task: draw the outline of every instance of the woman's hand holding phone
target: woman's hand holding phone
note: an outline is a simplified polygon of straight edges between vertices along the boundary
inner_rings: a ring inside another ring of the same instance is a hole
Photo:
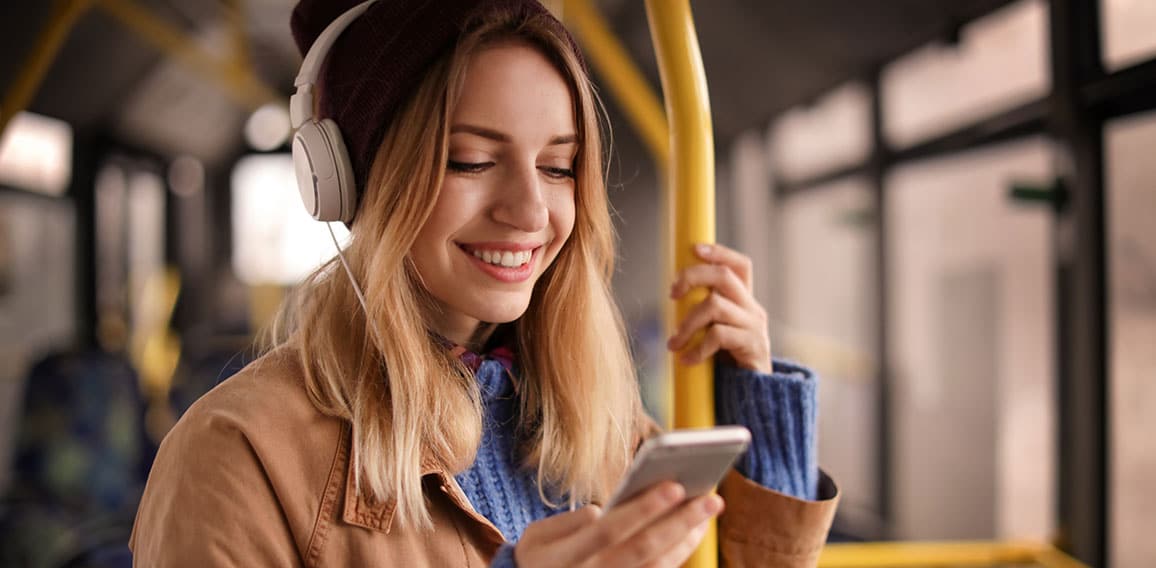
[[[609,568],[643,566],[678,567],[690,556],[705,534],[708,520],[718,515],[725,507],[722,498],[713,493],[686,500],[684,487],[675,482],[663,482],[604,513],[598,506],[591,506],[558,515],[530,524],[515,548],[515,559],[520,568],[532,568],[560,566]]]

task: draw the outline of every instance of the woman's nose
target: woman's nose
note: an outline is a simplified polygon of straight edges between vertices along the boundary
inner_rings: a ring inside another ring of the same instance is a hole
[[[546,228],[549,222],[549,209],[543,191],[543,184],[536,166],[531,165],[526,167],[520,167],[510,173],[503,182],[493,214],[495,220],[528,233],[538,232]]]

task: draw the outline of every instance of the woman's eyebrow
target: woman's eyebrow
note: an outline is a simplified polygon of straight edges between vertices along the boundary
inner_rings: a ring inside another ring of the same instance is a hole
[[[451,126],[450,134],[464,133],[468,133],[503,143],[508,143],[512,140],[509,135],[492,129],[474,125],[466,124],[456,124]],[[552,137],[549,141],[547,145],[562,145],[566,144],[577,143],[578,140],[576,134],[569,134]]]
[[[574,134],[570,134],[568,135],[556,136],[550,139],[548,146],[558,145],[573,144],[578,142],[578,137]]]
[[[510,136],[494,130],[478,126],[466,124],[456,124],[451,127],[450,134],[463,133],[468,133],[500,142],[510,142]]]

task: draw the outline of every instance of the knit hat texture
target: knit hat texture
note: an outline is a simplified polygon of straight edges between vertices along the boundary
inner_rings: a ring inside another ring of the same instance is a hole
[[[340,128],[350,156],[359,196],[363,191],[376,150],[396,115],[412,95],[432,64],[456,45],[457,40],[479,16],[497,12],[510,13],[520,18],[542,15],[578,50],[573,39],[559,22],[535,0],[378,0],[341,34],[326,57],[318,80],[320,117],[333,119]],[[363,0],[301,0],[292,13],[290,24],[295,42],[303,55],[331,22]]]

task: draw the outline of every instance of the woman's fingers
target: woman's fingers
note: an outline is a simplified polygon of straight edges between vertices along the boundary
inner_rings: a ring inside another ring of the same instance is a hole
[[[703,340],[686,351],[679,356],[680,362],[687,365],[697,364],[705,360],[721,350],[731,352],[736,361],[740,359],[739,353],[744,353],[751,350],[749,346],[743,344],[744,339],[750,334],[744,333],[738,328],[729,325],[715,324],[710,327],[704,335]]]
[[[575,547],[564,547],[563,541],[570,536],[584,527],[592,525],[602,516],[601,509],[595,506],[588,506],[577,510],[556,515],[530,524],[523,533],[514,551],[515,561],[519,566],[528,567],[557,566],[574,566],[585,560],[590,554],[580,556]]]
[[[694,551],[700,544],[709,526],[708,519],[697,526],[679,543],[655,561],[651,563],[652,566],[671,567],[675,567],[684,565]]]
[[[698,287],[707,287],[736,303],[743,306],[750,306],[754,301],[749,288],[742,282],[737,274],[727,266],[710,264],[701,264],[686,268],[680,273],[672,286],[671,293],[672,299],[678,299],[685,295],[692,289]]]
[[[696,529],[706,521],[721,512],[724,504],[720,496],[711,494],[699,497],[685,503],[656,522],[651,523],[634,533],[630,538],[602,551],[593,559],[592,566],[678,566],[664,562],[667,555],[694,537],[694,543],[701,539],[702,534],[694,535]]]
[[[744,255],[721,245],[698,245],[695,249],[697,255],[708,263],[690,266],[679,273],[671,289],[671,298],[681,298],[695,288],[706,287],[712,292],[704,301],[691,308],[673,336],[668,341],[668,349],[684,351],[679,359],[685,364],[696,364],[724,349],[740,367],[765,372],[770,370],[770,343],[767,331],[767,313],[753,296],[751,260]],[[707,329],[701,342],[691,346],[691,340],[702,329]]]
[[[692,365],[700,363],[720,351],[726,351],[739,367],[766,373],[772,372],[769,340],[765,334],[755,333],[749,330],[723,324],[713,324],[707,330],[701,342],[689,348],[678,357],[683,365]]]
[[[695,253],[701,259],[712,264],[719,264],[729,267],[740,279],[748,289],[753,288],[753,267],[751,259],[746,255],[720,244],[710,244],[702,243],[695,246]]]
[[[674,482],[664,482],[605,513],[594,507],[588,507],[533,523],[527,528],[515,549],[515,558],[518,564],[528,568],[544,566],[576,566],[588,568],[655,566],[678,566],[684,561],[702,538],[705,521],[723,511],[723,500],[715,494],[684,501],[685,490]]]
[[[707,299],[692,308],[680,324],[676,332],[668,342],[668,348],[676,351],[683,349],[695,334],[700,330],[714,324],[724,324],[737,327],[752,328],[766,324],[755,320],[751,314],[730,300],[717,293],[712,293]]]
[[[681,485],[671,482],[664,482],[606,512],[597,522],[586,525],[558,542],[558,552],[562,557],[584,559],[593,558],[605,551],[613,548],[620,543],[634,538],[637,533],[672,511],[684,500],[685,492]]]
[[[537,538],[548,540],[554,540],[570,534],[584,526],[588,525],[602,516],[602,509],[595,505],[589,505],[573,511],[557,514],[532,524],[524,532],[524,536],[532,533]]]

